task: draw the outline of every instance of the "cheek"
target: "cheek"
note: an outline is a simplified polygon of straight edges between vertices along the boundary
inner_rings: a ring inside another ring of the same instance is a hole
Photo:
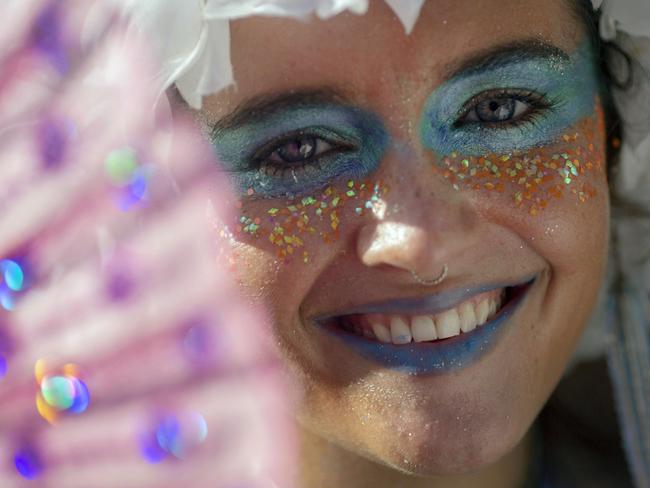
[[[258,198],[251,192],[237,203],[236,221],[229,223],[226,230],[231,244],[233,269],[246,296],[255,301],[266,303],[274,317],[274,321],[285,329],[291,324],[296,324],[300,305],[321,270],[344,250],[351,237],[362,222],[381,215],[385,207],[384,197],[390,190],[382,181],[368,180],[347,180],[332,185],[312,194],[294,198],[276,199]]]
[[[508,154],[492,154],[480,157],[465,157],[459,154],[452,154],[442,158],[435,171],[475,203],[475,208],[489,220],[517,235],[520,241],[548,263],[554,275],[574,273],[582,279],[594,279],[602,272],[608,240],[609,196],[605,167],[605,127],[603,111],[600,103],[596,103],[595,111],[569,128],[552,144],[523,152],[514,151]]]
[[[238,219],[234,224],[234,239],[238,242],[255,249],[284,268],[302,267],[303,273],[328,257],[364,217],[379,212],[384,195],[388,192],[388,187],[382,181],[356,180],[349,181],[330,186],[314,194],[284,200],[274,199],[241,201]]]
[[[604,184],[604,114],[598,102],[594,114],[579,121],[567,130],[555,143],[523,152],[514,151],[507,154],[490,154],[478,157],[473,156],[467,157],[455,152],[445,156],[434,170],[446,179],[458,190],[469,190],[480,193],[489,200],[514,212],[535,217],[550,209],[571,206],[571,202],[584,203],[597,196]]]

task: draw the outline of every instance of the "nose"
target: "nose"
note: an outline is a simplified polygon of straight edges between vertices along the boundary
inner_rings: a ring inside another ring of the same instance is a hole
[[[442,176],[433,174],[429,162],[427,166],[429,171],[424,174],[416,169],[410,177],[397,178],[397,184],[391,184],[391,190],[384,198],[387,211],[382,217],[367,222],[360,229],[357,241],[357,253],[362,263],[368,266],[387,266],[412,273],[424,280],[435,280],[448,267],[453,272],[453,263],[463,260],[472,246],[480,245],[480,232],[481,220],[472,202],[464,192],[456,190]]]

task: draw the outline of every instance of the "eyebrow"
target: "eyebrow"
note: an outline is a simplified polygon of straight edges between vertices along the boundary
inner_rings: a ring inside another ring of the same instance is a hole
[[[211,133],[213,137],[217,137],[221,132],[235,129],[252,123],[287,109],[297,109],[322,105],[354,105],[351,100],[341,89],[326,86],[275,93],[260,94],[252,97],[239,104],[233,111],[213,124]],[[448,81],[455,78],[462,77],[534,59],[560,59],[564,61],[569,60],[569,54],[558,47],[538,39],[525,39],[492,46],[458,62],[446,65],[442,77],[442,81]]]
[[[353,105],[349,97],[340,90],[333,87],[318,87],[284,92],[257,95],[240,104],[229,114],[214,123],[212,134],[217,136],[220,132],[233,129],[253,123],[261,118],[267,117],[287,109],[297,109],[322,105]]]
[[[568,53],[560,48],[539,39],[532,38],[514,41],[489,47],[458,62],[446,65],[442,78],[443,82],[456,78],[463,77],[526,61],[543,59],[548,60],[559,59],[567,62],[570,58]]]

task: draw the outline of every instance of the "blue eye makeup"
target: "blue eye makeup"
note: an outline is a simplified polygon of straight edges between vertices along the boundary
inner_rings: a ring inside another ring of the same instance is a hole
[[[509,62],[474,70],[444,83],[427,99],[421,124],[420,135],[425,146],[439,154],[450,154],[454,152],[468,156],[479,156],[492,153],[502,154],[548,144],[557,139],[563,131],[574,124],[582,117],[593,114],[595,101],[599,86],[591,46],[585,40],[568,59],[560,56],[544,56],[519,59],[515,57]]]
[[[316,104],[311,106],[285,107],[272,113],[260,113],[241,124],[225,128],[217,128],[213,131],[212,140],[219,158],[224,168],[230,175],[235,188],[242,194],[252,194],[258,197],[270,198],[300,196],[327,186],[336,180],[353,179],[367,176],[377,168],[388,144],[388,136],[380,119],[367,111],[346,105],[330,104]]]

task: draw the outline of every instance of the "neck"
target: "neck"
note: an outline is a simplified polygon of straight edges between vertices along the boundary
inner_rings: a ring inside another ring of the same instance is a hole
[[[485,488],[520,488],[525,485],[529,474],[533,455],[533,435],[530,430],[515,448],[495,463],[480,470],[465,474],[426,477],[410,475],[368,459],[334,444],[304,428],[299,426],[300,448],[298,483],[297,488],[330,488],[334,486],[343,486],[347,488],[359,488],[371,486],[377,488],[474,488],[478,486]]]

